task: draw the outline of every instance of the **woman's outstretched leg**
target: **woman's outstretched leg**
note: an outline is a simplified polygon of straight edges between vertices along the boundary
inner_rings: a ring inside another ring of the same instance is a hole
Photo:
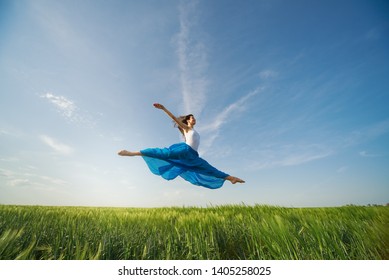
[[[118,152],[118,155],[123,156],[142,156],[142,153],[138,151],[134,152],[132,152],[125,150],[121,150],[123,151]]]
[[[224,179],[229,181],[233,184],[238,183],[245,183],[245,181],[239,178],[232,176],[228,176]]]
[[[138,151],[133,152],[125,150],[118,151],[118,155],[123,156],[144,156],[153,158],[164,159],[176,159],[176,160],[183,156],[183,154],[187,153],[187,149],[183,149],[177,148],[178,145],[174,145],[169,148],[149,148]],[[176,148],[172,148],[172,147],[176,147]]]

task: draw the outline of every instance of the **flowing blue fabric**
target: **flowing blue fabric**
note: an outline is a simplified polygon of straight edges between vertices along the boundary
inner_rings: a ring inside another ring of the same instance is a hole
[[[178,143],[166,148],[150,148],[141,150],[142,156],[152,173],[161,176],[167,180],[171,180],[179,176],[193,184],[211,189],[215,189],[219,188],[223,185],[225,178],[229,175],[217,169],[209,164],[208,162],[201,158],[197,152],[185,143]]]

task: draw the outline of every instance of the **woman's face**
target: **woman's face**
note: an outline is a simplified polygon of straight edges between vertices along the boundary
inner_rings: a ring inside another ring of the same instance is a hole
[[[188,125],[192,126],[192,127],[196,124],[196,120],[194,116],[190,116],[188,120]]]

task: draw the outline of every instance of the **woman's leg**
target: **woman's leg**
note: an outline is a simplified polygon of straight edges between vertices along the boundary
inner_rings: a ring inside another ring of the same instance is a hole
[[[239,178],[232,176],[229,175],[217,169],[213,166],[211,165],[205,160],[199,157],[198,157],[194,166],[195,169],[199,174],[211,176],[218,178],[219,178],[230,181],[232,184],[241,183],[245,183],[245,181]]]
[[[123,156],[142,156],[142,153],[138,151],[134,152],[130,152],[126,150],[123,150],[119,152],[118,155]]]

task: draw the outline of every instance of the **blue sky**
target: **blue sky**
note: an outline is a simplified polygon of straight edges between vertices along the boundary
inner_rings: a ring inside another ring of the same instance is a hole
[[[0,204],[156,207],[165,206],[200,206],[230,204],[264,204],[299,207],[336,206],[348,204],[383,204],[389,202],[389,50],[389,5],[384,1],[311,1],[307,0],[289,1],[274,0],[238,1],[12,1],[0,0]],[[197,128],[201,135],[200,155],[220,170],[245,179],[247,184],[233,185],[227,182],[220,190],[210,190],[192,185],[179,178],[171,182],[151,174],[142,158],[124,158],[116,155],[120,149],[138,150],[149,147],[165,147],[182,140],[168,117],[151,105],[155,102],[162,103],[176,115],[194,113],[198,121]]]

